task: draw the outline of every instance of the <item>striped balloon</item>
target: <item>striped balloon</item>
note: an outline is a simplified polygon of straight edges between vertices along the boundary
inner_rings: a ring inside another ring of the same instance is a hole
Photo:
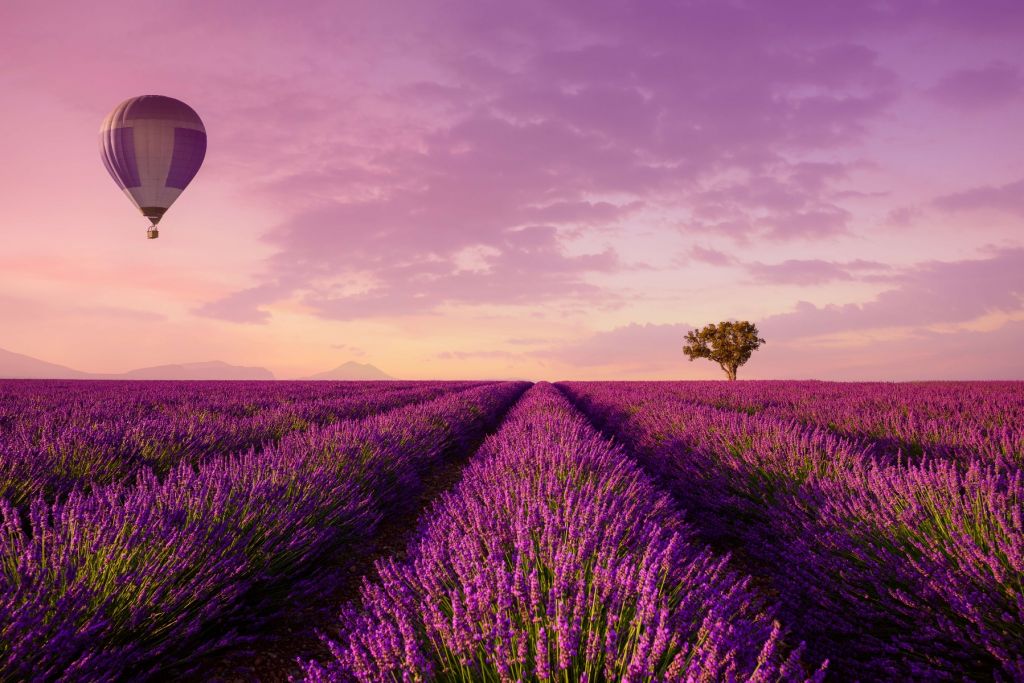
[[[147,234],[151,239],[159,236],[156,227],[163,215],[197,173],[205,157],[207,138],[203,123],[195,111],[184,102],[168,97],[153,94],[128,99],[116,107],[105,119],[100,130],[100,150],[105,166],[115,181],[152,224]]]

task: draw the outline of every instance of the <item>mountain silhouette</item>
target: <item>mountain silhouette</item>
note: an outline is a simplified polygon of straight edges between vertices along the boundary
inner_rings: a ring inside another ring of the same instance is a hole
[[[0,378],[13,379],[138,379],[161,380],[274,380],[274,375],[268,370],[261,367],[236,366],[220,361],[173,364],[136,369],[123,373],[90,373],[77,370],[65,366],[44,361],[29,356],[0,349]]]
[[[90,377],[89,373],[84,373],[62,365],[47,362],[29,356],[0,349],[0,377],[12,379],[32,378],[43,379],[84,379]]]
[[[358,363],[353,361],[349,361],[333,369],[304,378],[310,380],[388,380],[394,378],[372,365]]]
[[[118,375],[110,376],[114,378],[135,379],[185,380],[271,380],[275,379],[274,375],[268,370],[262,367],[240,366],[231,365],[221,361],[200,362],[163,365],[137,369]]]

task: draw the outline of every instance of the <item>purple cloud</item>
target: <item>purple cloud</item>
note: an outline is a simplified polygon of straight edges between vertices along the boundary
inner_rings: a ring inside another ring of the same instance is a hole
[[[378,255],[363,253],[364,266],[370,266],[373,285],[365,291],[335,296],[326,291],[314,291],[305,296],[303,301],[321,317],[340,319],[429,312],[444,304],[485,304],[528,305],[540,300],[572,301],[577,300],[593,301],[604,306],[616,305],[617,299],[582,278],[585,273],[615,271],[620,267],[613,251],[579,256],[566,256],[558,244],[556,229],[549,226],[530,226],[522,229],[508,230],[490,245],[495,250],[478,256],[477,269],[462,269],[455,263],[452,251],[442,252],[438,260],[410,255],[408,262],[393,264]]]
[[[874,261],[858,260],[847,262],[840,262],[820,260],[793,260],[774,264],[768,264],[757,262],[746,264],[746,268],[754,283],[764,284],[819,285],[827,282],[872,279],[878,279],[880,274],[892,270],[889,265]]]
[[[738,182],[727,183],[698,193],[692,198],[694,220],[686,228],[729,235],[741,243],[760,236],[769,240],[817,239],[832,237],[846,232],[850,213],[833,202],[830,197],[832,186],[847,176],[851,169],[841,164],[800,164],[775,166],[764,173]]]
[[[681,351],[686,333],[693,329],[689,324],[638,324],[634,323],[606,331],[598,332],[576,341],[535,351],[533,355],[561,362],[574,367],[615,367],[615,371],[632,374],[658,371],[686,360]]]
[[[916,209],[1005,211],[1010,217],[980,231],[940,224],[947,242],[927,246],[935,258],[959,259],[986,242],[1018,246],[1024,184],[989,174],[1013,168],[1020,151],[1013,125],[1022,107],[1024,4],[1018,0],[851,2],[847,0],[651,0],[636,4],[614,0],[452,0],[394,4],[252,0],[241,12],[237,3],[136,3],[114,0],[102,3],[17,3],[5,9],[0,38],[18,63],[7,85],[6,129],[26,132],[10,138],[3,225],[15,226],[5,247],[7,289],[48,299],[37,312],[7,305],[30,337],[112,321],[145,337],[151,323],[126,309],[205,300],[198,315],[273,328],[225,328],[167,313],[197,349],[229,336],[259,353],[280,354],[271,339],[309,330],[295,312],[327,320],[412,315],[428,346],[450,334],[448,314],[484,325],[502,314],[521,325],[518,336],[539,339],[575,324],[610,325],[605,309],[647,311],[673,306],[701,273],[664,273],[665,258],[689,247],[688,260],[728,268],[708,284],[724,315],[736,306],[763,318],[780,304],[756,289],[761,282],[814,287],[815,306],[804,303],[779,320],[778,334],[813,345],[818,334],[907,324],[897,334],[927,337],[926,327],[992,313],[986,325],[1011,314],[1016,288],[1005,251],[967,262],[870,269],[854,258],[907,263],[920,258],[909,231],[884,230],[885,224],[926,228]],[[132,216],[95,160],[95,127],[114,102],[154,88],[196,105],[211,131],[210,152],[200,178],[176,207],[166,231],[174,239],[141,258],[129,241]],[[669,344],[647,325],[633,325],[573,349],[581,359],[612,358],[615,339],[623,342],[621,361],[583,367],[635,366],[628,344]],[[881,283],[879,298],[844,307],[852,281]],[[62,202],[48,202],[55,167],[66,171]],[[529,352],[555,343],[500,344],[544,368]],[[51,235],[61,238],[76,267],[55,261]],[[79,314],[47,302],[74,301],[106,303]],[[948,112],[942,102],[985,117],[984,126]],[[97,359],[117,350],[102,339],[90,351]],[[404,355],[418,340],[399,340],[391,353]],[[148,50],[141,50],[126,35],[147,35]],[[202,270],[213,279],[181,277]],[[851,253],[828,253],[830,243]]]
[[[755,321],[769,344],[754,357],[748,376],[917,379],[926,378],[993,378],[1024,377],[1024,365],[1014,344],[1024,343],[1024,322],[1010,320],[992,332],[969,331],[936,332],[926,328],[932,325],[967,322],[990,313],[1024,314],[1024,249],[1004,249],[987,258],[945,263],[933,261],[893,275],[894,288],[865,303],[819,307],[806,302],[798,303],[794,311]],[[716,367],[685,369],[681,352],[682,341],[691,324],[640,324],[634,323],[534,352],[577,368],[604,369],[622,375],[654,375],[679,366],[679,376],[715,376]],[[863,347],[816,344],[805,339],[820,335],[899,327],[905,330],[898,338]],[[873,270],[877,264],[864,261],[845,265],[849,270]]]
[[[206,303],[196,308],[193,312],[200,316],[211,317],[238,323],[267,323],[271,315],[258,307],[262,304],[273,299],[274,286],[262,285],[233,293],[221,299]]]
[[[882,222],[886,225],[896,227],[906,227],[912,225],[922,214],[921,209],[915,206],[905,206],[889,210]]]
[[[1024,321],[1011,321],[992,331],[957,330],[950,332],[920,331],[894,339],[873,340],[868,344],[853,347],[795,344],[769,336],[768,341],[741,371],[743,378],[862,380],[910,381],[917,380],[993,380],[1024,379],[1024,356],[1018,352],[1024,344]],[[691,327],[684,325],[645,325],[631,324],[589,337],[541,354],[594,376],[604,372],[616,377],[673,376],[682,379],[723,378],[714,363],[698,362],[690,364],[681,351],[684,335]]]
[[[967,210],[997,210],[1019,215],[1024,215],[1024,179],[1014,182],[999,186],[981,186],[937,198],[933,203],[939,208],[956,211]]]
[[[875,300],[860,304],[828,305],[820,307],[801,301],[793,312],[775,315],[765,319],[762,325],[765,334],[787,339],[850,331],[895,327],[917,327],[947,323],[964,323],[990,313],[1014,313],[1024,308],[1024,248],[998,250],[991,258],[949,262],[927,263],[904,272],[894,279],[895,288],[882,292]]]
[[[950,332],[919,331],[893,339],[872,340],[869,344],[854,347],[796,344],[768,335],[768,343],[757,352],[741,372],[745,378],[913,381],[918,380],[993,380],[1024,379],[1024,357],[1018,351],[1024,344],[1024,321],[1011,321],[992,331],[957,330]],[[684,335],[691,328],[686,325],[646,325],[632,324],[594,335],[539,354],[596,376],[603,372],[620,377],[664,376],[670,374],[682,379],[710,378],[721,379],[721,373],[713,363],[688,363],[681,351]]]
[[[394,115],[394,130],[372,131],[377,146],[356,147],[349,137],[335,141],[340,118],[332,108],[302,107],[306,136],[324,144],[308,150],[313,163],[289,157],[287,173],[276,172],[264,186],[268,194],[299,208],[264,239],[274,248],[260,287],[200,307],[201,314],[239,321],[259,322],[258,306],[296,296],[317,316],[344,318],[432,311],[443,305],[584,302],[613,306],[616,295],[588,278],[623,267],[610,247],[585,256],[569,255],[565,240],[583,230],[621,236],[631,211],[693,209],[693,229],[723,231],[741,240],[760,235],[775,240],[814,239],[844,233],[850,214],[830,198],[849,171],[844,164],[800,161],[792,153],[834,150],[855,141],[898,94],[896,78],[870,47],[827,30],[822,42],[793,40],[809,27],[765,20],[776,11],[767,4],[740,8],[711,2],[681,8],[666,1],[641,8],[612,3],[525,3],[509,13],[490,3],[464,3],[445,22],[425,11],[409,20],[422,23],[406,47],[429,76],[380,88],[373,100],[404,104]],[[467,251],[483,252],[481,270],[468,272],[458,266]],[[339,287],[338,275],[358,274],[363,288]],[[719,186],[723,174],[748,178]],[[408,108],[410,93],[423,109]],[[820,15],[816,31],[829,23]]]
[[[996,62],[983,67],[957,70],[944,77],[928,91],[934,98],[950,106],[971,110],[1001,105],[1011,102],[1024,94],[1024,77],[1017,66],[1006,63]]]
[[[866,380],[901,381],[928,380],[1003,380],[1024,379],[1024,357],[1018,351],[1024,344],[1024,321],[1011,321],[992,331],[957,330],[948,332],[917,331],[912,334],[890,339],[873,339],[859,346],[844,348],[826,345],[790,344],[785,343],[769,344],[759,350],[750,364],[747,376],[753,378],[799,379],[814,378],[861,381]]]
[[[698,245],[694,245],[687,254],[688,258],[698,262],[716,266],[728,266],[734,264],[736,261],[735,257],[715,249]]]

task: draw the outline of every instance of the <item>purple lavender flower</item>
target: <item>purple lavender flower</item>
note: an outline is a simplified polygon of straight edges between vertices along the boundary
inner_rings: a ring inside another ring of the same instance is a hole
[[[181,667],[213,651],[241,643],[240,629],[252,630],[283,604],[316,596],[319,561],[345,547],[354,552],[372,537],[380,518],[406,504],[409,494],[419,489],[420,475],[475,433],[482,436],[525,389],[526,384],[506,383],[444,391],[439,398],[356,420],[293,432],[258,453],[253,450],[174,466],[163,479],[142,468],[134,485],[114,484],[73,491],[53,504],[40,497],[32,500],[26,519],[17,508],[0,499],[0,678],[109,680],[169,675],[170,667]],[[388,648],[400,651],[401,663],[430,670],[414,639],[412,622],[389,625]]]
[[[397,651],[380,636],[390,625],[406,619],[415,624],[421,649],[430,659],[434,678],[507,681],[564,678],[571,680],[662,680],[674,664],[690,677],[711,680],[765,675],[795,681],[806,675],[798,664],[781,675],[789,649],[765,650],[765,643],[778,637],[767,607],[745,579],[726,569],[726,561],[694,543],[670,500],[618,448],[602,438],[551,385],[538,385],[521,400],[497,434],[486,441],[455,489],[442,497],[425,519],[404,563],[379,562],[377,580],[363,588],[360,611],[343,610],[342,641],[332,642],[333,661],[305,665],[310,680],[381,680],[426,675],[399,662]],[[517,657],[490,644],[510,635],[521,646]],[[440,610],[452,615],[445,621],[425,617]],[[686,649],[691,654],[680,662],[676,656]]]
[[[773,382],[724,387],[719,383],[568,383],[560,386],[597,423],[629,445],[632,453],[684,505],[700,536],[722,551],[735,551],[744,568],[779,594],[781,615],[797,637],[807,640],[812,657],[829,657],[839,677],[905,678],[1020,678],[1024,669],[1024,613],[1020,579],[1024,531],[1021,522],[1022,481],[1020,440],[1024,402],[1020,383],[916,385],[850,385]]]

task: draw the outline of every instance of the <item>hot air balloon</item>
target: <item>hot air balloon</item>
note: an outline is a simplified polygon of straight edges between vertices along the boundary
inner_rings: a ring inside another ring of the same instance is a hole
[[[109,173],[129,198],[151,222],[146,237],[153,239],[159,236],[157,225],[166,211],[196,175],[205,157],[207,138],[203,123],[195,111],[185,103],[173,98],[157,95],[145,95],[124,100],[105,119],[100,130],[100,148],[103,161]]]

